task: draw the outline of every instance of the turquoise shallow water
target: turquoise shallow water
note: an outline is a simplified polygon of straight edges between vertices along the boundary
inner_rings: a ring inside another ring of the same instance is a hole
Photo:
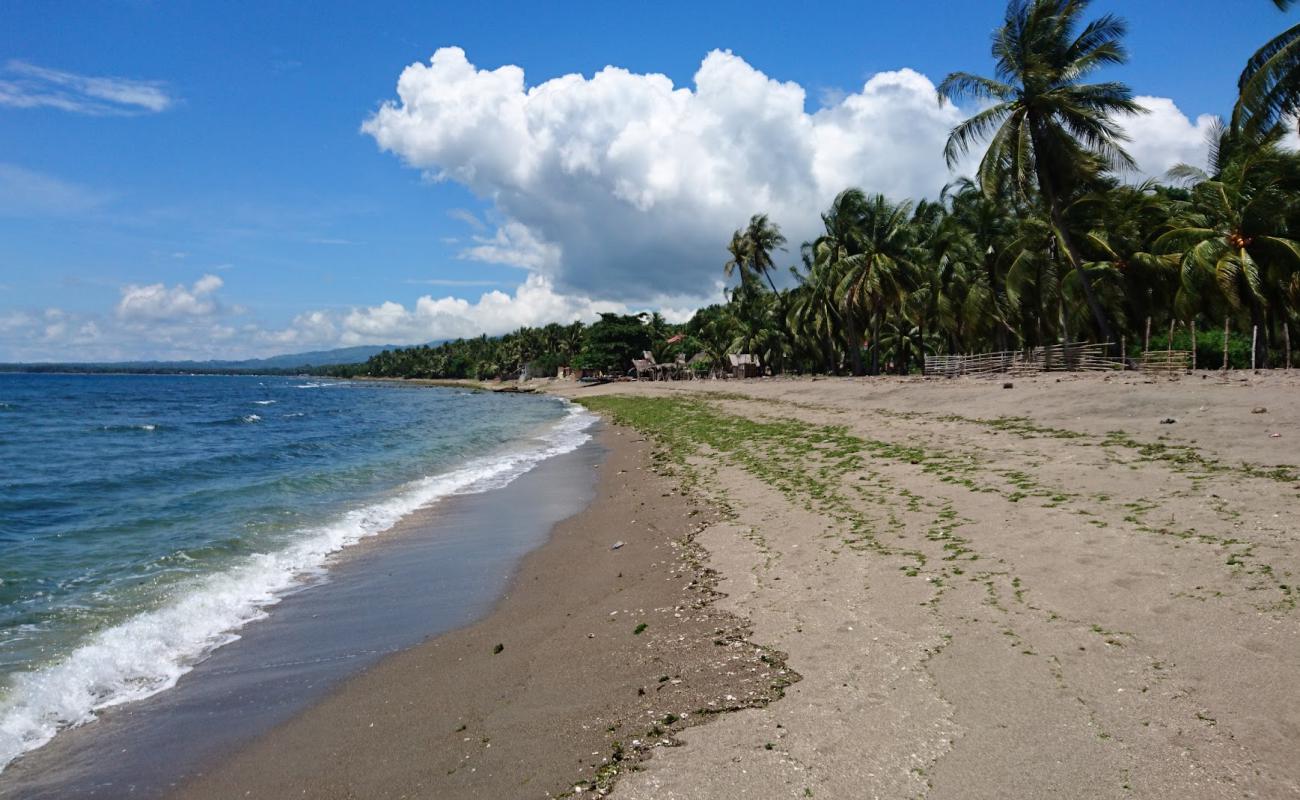
[[[381,534],[407,514],[447,496],[501,485],[548,457],[571,450],[586,440],[586,416],[557,401],[461,391],[298,379],[243,377],[0,375],[0,767],[69,726],[90,721],[98,710],[163,691],[237,630],[325,569],[332,554],[366,537]]]

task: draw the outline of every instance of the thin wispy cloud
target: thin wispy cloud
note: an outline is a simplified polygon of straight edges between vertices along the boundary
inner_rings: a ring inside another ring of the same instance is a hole
[[[0,105],[15,108],[50,108],[95,116],[131,115],[162,112],[174,105],[175,99],[163,82],[107,76],[89,76],[40,66],[19,60],[9,60],[0,70]]]
[[[412,285],[423,285],[449,287],[479,287],[498,286],[503,285],[501,281],[488,280],[458,279],[409,279],[403,282]]]
[[[108,196],[96,190],[52,176],[0,161],[0,217],[72,216],[92,212],[102,207],[108,201]]]
[[[452,218],[466,223],[473,227],[475,230],[482,231],[486,230],[486,226],[474,213],[462,208],[454,208],[447,211],[447,215]]]

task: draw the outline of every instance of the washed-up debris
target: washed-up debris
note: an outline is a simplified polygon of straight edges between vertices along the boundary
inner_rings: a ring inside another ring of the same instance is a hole
[[[1267,413],[1267,408],[1263,407],[1255,407],[1251,413],[1254,414],[1263,414]]]
[[[1173,418],[1165,418],[1160,421],[1160,424],[1168,425],[1171,424],[1175,424],[1176,420]]]
[[[1014,387],[1014,383],[1010,382],[1005,382],[1007,383],[1003,383],[1002,388],[1005,389],[1013,389]]]
[[[620,540],[611,545],[611,550],[617,550],[625,546],[624,542]]]

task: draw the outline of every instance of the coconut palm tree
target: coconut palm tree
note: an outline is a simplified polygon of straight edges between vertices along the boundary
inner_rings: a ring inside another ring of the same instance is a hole
[[[1295,117],[1300,110],[1300,24],[1296,24],[1270,40],[1249,59],[1238,81],[1239,98],[1233,114],[1233,129],[1257,131],[1266,130],[1289,116]],[[1294,4],[1295,0],[1273,0],[1278,9],[1284,11]]]
[[[825,233],[803,247],[809,254],[814,270],[809,273],[817,281],[818,293],[822,302],[834,304],[835,310],[825,309],[827,318],[837,318],[842,324],[850,366],[854,375],[862,375],[866,372],[862,356],[862,309],[847,303],[845,294],[840,288],[850,257],[862,255],[864,223],[868,202],[865,194],[860,189],[850,188],[837,195],[828,211],[821,215]]]
[[[1271,304],[1285,314],[1291,287],[1300,271],[1300,243],[1288,233],[1288,222],[1296,213],[1295,193],[1300,181],[1300,167],[1295,156],[1277,147],[1281,132],[1275,130],[1259,147],[1240,151],[1224,168],[1220,176],[1194,186],[1186,213],[1153,244],[1157,252],[1177,255],[1186,303],[1212,309],[1211,296],[1216,295],[1231,311],[1248,315],[1252,325],[1262,328],[1266,338],[1260,342],[1260,361],[1266,360]]]
[[[872,373],[878,373],[880,366],[879,331],[889,307],[899,306],[914,277],[922,272],[918,262],[923,253],[916,243],[911,218],[913,206],[909,201],[895,205],[882,195],[875,195],[866,200],[862,207],[856,235],[858,252],[843,258],[843,270],[839,290],[846,312],[865,314],[870,322],[871,332]]]
[[[1172,214],[1182,206],[1171,198],[1169,191],[1152,180],[1137,186],[1114,185],[1087,195],[1075,202],[1076,215],[1087,229],[1082,246],[1090,260],[1084,268],[1110,282],[1119,282],[1122,296],[1119,304],[1127,318],[1136,324],[1152,316],[1167,322],[1175,312],[1175,301],[1179,286],[1178,258],[1174,256],[1154,254],[1154,241],[1168,229]]]
[[[731,278],[733,274],[739,274],[742,286],[747,285],[754,277],[751,267],[751,260],[749,254],[749,243],[741,230],[735,230],[727,247],[727,250],[731,257],[724,265],[724,273],[727,278]]]
[[[990,141],[979,167],[979,181],[988,192],[1006,182],[1025,199],[1037,191],[1072,269],[1076,270],[1099,334],[1108,341],[1112,336],[1107,316],[1082,266],[1084,261],[1064,216],[1070,197],[1102,171],[1136,167],[1122,145],[1128,139],[1112,118],[1143,112],[1126,85],[1116,82],[1082,83],[1085,78],[1100,68],[1124,63],[1128,57],[1122,42],[1127,25],[1109,13],[1083,25],[1089,0],[1010,0],[1003,25],[995,34],[992,52],[996,62],[996,79],[960,72],[950,73],[938,88],[939,98],[954,101],[968,98],[992,104],[953,129],[944,154],[952,167],[980,140]]]
[[[777,269],[772,257],[773,251],[784,248],[787,239],[781,234],[779,226],[769,220],[767,214],[754,214],[743,234],[743,238],[746,244],[745,250],[750,262],[750,266],[754,273],[765,277],[774,295],[778,293],[771,274]]]
[[[1002,254],[1015,235],[1016,219],[1030,212],[1029,208],[1018,208],[1013,205],[1014,192],[1002,190],[987,192],[975,181],[969,178],[961,178],[943,188],[939,199],[949,204],[949,212],[945,220],[946,230],[940,234],[938,257],[951,261],[959,261],[968,268],[979,267],[990,297],[990,303],[980,316],[987,316],[988,332],[995,350],[1002,351],[1010,349],[1008,337],[1012,332],[1007,323],[1005,277],[998,269]]]
[[[802,272],[796,268],[791,269],[797,285],[791,294],[788,305],[787,322],[795,346],[814,356],[813,362],[828,373],[839,373],[841,332],[843,328],[843,317],[838,295],[834,263],[826,259],[817,260],[813,243],[805,243],[803,250],[804,268]]]

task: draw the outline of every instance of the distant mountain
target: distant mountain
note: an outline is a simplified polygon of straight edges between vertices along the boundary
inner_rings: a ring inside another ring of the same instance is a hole
[[[272,368],[280,369],[302,366],[325,366],[360,363],[381,352],[411,345],[369,345],[275,356],[261,359],[225,362],[204,362],[208,364],[215,364],[243,369]]]
[[[131,361],[104,363],[77,362],[59,363],[30,363],[0,364],[0,371],[127,372],[291,372],[314,368],[360,363],[383,351],[419,345],[369,345],[282,355],[258,359],[192,361]]]

